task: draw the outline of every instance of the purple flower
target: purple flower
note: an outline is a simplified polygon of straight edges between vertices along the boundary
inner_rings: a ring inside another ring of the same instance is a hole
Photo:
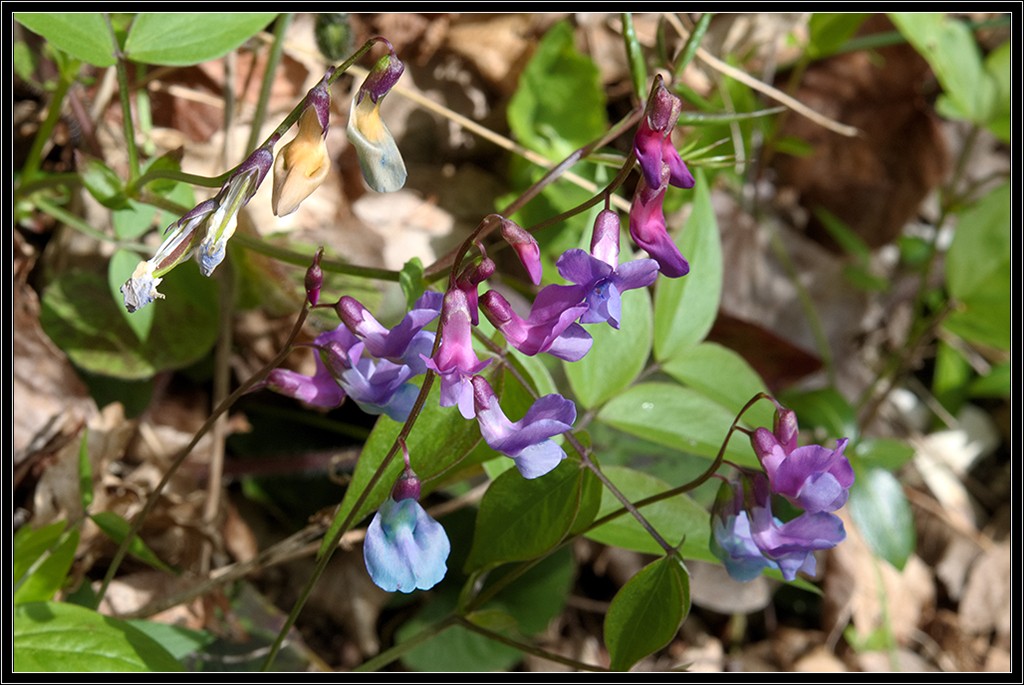
[[[358,342],[346,350],[339,347],[329,349],[326,356],[329,364],[347,393],[365,412],[376,415],[384,413],[397,422],[405,421],[415,401],[418,391],[415,386],[406,382],[415,374],[407,364],[397,364],[386,359],[376,361],[363,355],[365,343]]]
[[[669,171],[667,183],[680,188],[692,188],[695,184],[695,180],[672,143],[671,134],[680,112],[682,104],[680,99],[668,91],[659,76],[656,82],[647,106],[645,116],[641,121],[634,139],[634,152],[649,187],[658,188],[664,183],[662,173],[663,168],[667,167]]]
[[[533,356],[544,351],[568,361],[578,361],[588,352],[592,344],[592,337],[575,321],[589,309],[585,301],[587,290],[582,286],[548,285],[539,292],[526,319],[519,316],[504,297],[495,291],[487,291],[480,299],[480,307],[488,319],[505,337],[511,345],[524,354]]]
[[[796,439],[798,430],[795,414],[790,410],[780,408],[776,413],[774,431],[770,432],[764,428],[758,428],[750,438],[758,458],[768,477],[772,491],[785,497],[791,502],[809,512],[830,512],[841,508],[847,501],[850,488],[854,481],[854,472],[843,452],[848,442],[846,438],[838,440],[834,451],[818,445],[798,447]]]
[[[540,247],[532,235],[514,222],[499,216],[501,223],[501,233],[506,242],[514,249],[534,285],[539,285],[542,275],[542,266],[540,258]]]
[[[493,449],[513,459],[518,470],[527,480],[540,477],[554,469],[567,454],[550,438],[571,429],[576,417],[576,408],[572,402],[557,394],[550,394],[536,400],[520,421],[512,422],[506,417],[489,383],[481,375],[472,378],[477,418],[484,441]]]
[[[414,304],[412,309],[405,315],[400,323],[390,330],[380,324],[366,308],[354,298],[344,295],[335,306],[336,311],[346,326],[365,343],[366,350],[374,357],[408,365],[416,376],[426,371],[420,355],[429,354],[433,346],[434,334],[422,329],[437,317],[440,311],[443,295],[435,291],[426,291]]]
[[[582,287],[585,291],[584,300],[588,308],[580,319],[580,323],[598,323],[607,322],[614,328],[619,328],[621,313],[621,294],[627,290],[649,286],[657,279],[658,265],[653,259],[639,259],[618,266],[619,242],[619,222],[617,213],[607,209],[600,212],[595,223],[590,254],[580,249],[571,249],[562,254],[555,265],[562,277]]]
[[[648,186],[645,178],[641,178],[638,183],[630,210],[629,221],[629,232],[634,242],[657,261],[661,273],[670,278],[684,277],[689,271],[689,264],[667,231],[663,207],[664,198],[667,185],[663,184],[659,187]]]
[[[391,494],[375,515],[367,529],[363,547],[365,566],[374,583],[386,591],[408,593],[417,589],[428,590],[443,579],[447,570],[446,562],[450,552],[450,543],[443,527],[426,512],[418,502],[420,487],[419,481],[408,464],[408,453],[403,443],[407,463],[406,470],[396,484]]]
[[[842,520],[833,514],[822,512],[807,512],[788,522],[784,523],[773,516],[771,506],[771,489],[766,475],[759,473],[743,473],[738,480],[723,482],[712,512],[712,526],[711,551],[722,561],[731,577],[741,581],[751,580],[767,568],[778,569],[786,580],[793,580],[800,571],[811,574],[816,571],[815,550],[830,549],[846,538]]]
[[[475,413],[471,378],[489,364],[490,360],[481,361],[476,355],[472,347],[471,318],[467,297],[464,291],[456,287],[445,293],[442,314],[441,340],[434,358],[423,356],[426,367],[438,373],[441,379],[440,406],[458,406],[463,418],[472,419]]]
[[[325,361],[341,354],[359,341],[343,325],[339,325],[336,329],[322,333],[315,338],[312,346],[317,352],[315,359],[315,372],[313,376],[306,376],[290,370],[278,368],[271,371],[264,385],[277,392],[317,407],[328,409],[339,407],[347,395],[341,386],[339,377]]]

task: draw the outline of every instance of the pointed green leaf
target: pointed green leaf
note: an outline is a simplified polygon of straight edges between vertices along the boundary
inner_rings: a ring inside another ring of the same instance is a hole
[[[680,559],[673,555],[653,562],[642,569],[621,588],[612,601],[605,619],[604,628],[605,643],[611,657],[611,670],[626,671],[638,661],[667,645],[677,633],[690,609],[689,575]]]
[[[693,347],[682,350],[675,356],[663,362],[662,369],[670,376],[709,397],[727,409],[737,413],[757,394],[766,391],[766,385],[757,372],[737,353],[716,343],[704,342]],[[744,422],[751,426],[771,426],[774,415],[774,406],[766,400],[753,405],[744,415]]]
[[[25,526],[14,537],[14,604],[51,600],[63,586],[73,562],[80,534],[77,530],[64,531],[67,522],[61,521],[35,530]]]
[[[525,560],[541,555],[559,543],[570,530],[579,512],[584,480],[584,473],[579,463],[566,459],[554,470],[539,478],[526,479],[515,469],[504,472],[490,485],[481,502],[475,530],[473,543],[466,565],[467,572],[507,562]]]
[[[14,610],[13,641],[13,670],[18,672],[176,672],[184,670],[180,662],[173,658],[159,643],[126,622],[112,618],[78,605],[55,602],[36,602],[16,606]]]
[[[133,22],[125,43],[125,52],[128,58],[137,62],[174,66],[192,65],[222,57],[264,28],[275,19],[277,13],[224,13],[185,12],[181,13],[139,13]]]
[[[107,67],[115,64],[115,48],[112,31],[101,13],[57,12],[47,13],[15,13],[13,18],[31,31],[43,37],[56,47],[85,62],[100,67]]]
[[[912,513],[908,502],[899,481],[886,469],[872,468],[858,475],[851,490],[848,504],[851,515],[862,536],[874,553],[901,570],[916,547],[916,536]]]
[[[645,367],[650,353],[652,338],[652,315],[650,298],[646,289],[634,289],[622,295],[622,319],[620,329],[617,330],[606,324],[586,326],[594,341],[592,348],[583,359],[576,362],[563,362],[564,369],[573,391],[582,406],[588,409],[597,407],[630,385]]]
[[[604,405],[597,417],[600,421],[625,432],[688,453],[713,459],[717,454],[735,417],[734,413],[694,390],[670,383],[651,382],[633,386]],[[731,438],[725,454],[726,458],[740,465],[756,466],[757,462],[748,440],[739,434]]]
[[[120,545],[130,532],[130,523],[114,511],[103,511],[89,516],[102,531],[116,543]],[[159,570],[174,574],[175,570],[165,563],[136,535],[129,544],[127,552],[137,559]]]
[[[684,277],[674,279],[660,278],[656,287],[654,305],[654,351],[656,359],[662,361],[677,355],[680,351],[699,342],[705,338],[716,319],[722,287],[723,271],[721,245],[718,228],[707,181],[703,173],[697,170],[692,212],[678,241],[679,248],[690,264],[690,272]]]

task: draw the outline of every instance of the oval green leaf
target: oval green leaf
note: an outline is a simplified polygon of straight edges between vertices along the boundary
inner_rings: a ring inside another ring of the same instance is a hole
[[[579,463],[566,459],[556,469],[539,478],[526,479],[516,470],[509,470],[500,475],[490,486],[482,499],[475,529],[473,543],[466,565],[466,573],[507,562],[531,559],[544,553],[559,543],[570,530],[579,512],[585,474]]]
[[[167,297],[148,306],[155,309],[153,325],[145,342],[141,343],[120,312],[124,305],[112,299],[106,275],[83,270],[64,273],[48,285],[43,296],[40,320],[46,333],[78,367],[97,374],[129,380],[148,379],[160,371],[188,366],[208,353],[217,337],[219,313],[216,284],[210,279],[203,278],[194,265],[186,264],[166,275],[160,289]]]
[[[77,605],[54,602],[37,602],[16,606],[14,612],[13,643],[13,663],[15,672],[177,672],[185,670],[159,643],[127,623]]]
[[[593,336],[593,346],[584,358],[576,362],[563,362],[565,373],[578,400],[587,409],[597,407],[630,385],[645,367],[650,354],[653,322],[650,297],[646,289],[634,289],[623,294],[621,327],[617,330],[606,324],[588,326],[587,330]]]
[[[638,437],[688,453],[713,459],[717,454],[735,417],[733,413],[697,391],[671,383],[651,382],[633,386],[604,405],[597,417],[602,422]],[[740,465],[757,466],[757,461],[748,441],[740,433],[730,439],[725,454],[726,458]]]
[[[638,661],[668,644],[677,633],[690,609],[689,575],[681,560],[675,556],[668,556],[651,563],[636,574],[621,588],[612,601],[605,619],[604,628],[605,643],[611,657],[611,670],[626,671]]]
[[[704,342],[693,347],[682,350],[675,356],[663,362],[662,369],[673,378],[698,391],[735,413],[739,412],[747,402],[759,393],[766,391],[766,385],[757,372],[748,364],[744,358],[732,350],[716,343]],[[775,408],[771,403],[765,400],[754,404],[744,415],[745,423],[752,426],[772,426]]]
[[[898,569],[902,569],[916,545],[916,535],[910,507],[899,481],[889,471],[879,468],[872,468],[858,475],[851,490],[848,504],[853,519],[865,540],[874,553]]]
[[[685,277],[673,279],[661,278],[656,287],[654,305],[654,352],[657,360],[662,361],[672,358],[682,350],[703,340],[711,329],[717,315],[723,280],[722,252],[718,226],[710,197],[710,190],[704,174],[697,170],[692,212],[678,241],[679,248],[689,262],[691,270]]]
[[[184,13],[140,13],[133,22],[125,43],[125,52],[128,58],[137,62],[173,66],[182,66],[196,64],[221,57],[237,47],[271,23],[276,18],[277,13],[221,13],[188,12]]]
[[[14,18],[28,29],[44,38],[56,47],[85,62],[100,67],[107,67],[115,64],[115,48],[112,31],[103,15],[99,13],[80,13],[52,12],[50,13],[15,13]]]

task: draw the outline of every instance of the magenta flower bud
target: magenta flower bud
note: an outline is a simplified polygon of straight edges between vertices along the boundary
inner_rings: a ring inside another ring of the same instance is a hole
[[[481,262],[465,267],[457,277],[455,282],[456,286],[466,294],[467,304],[470,314],[471,325],[476,326],[479,322],[479,304],[478,285],[492,276],[496,270],[496,265],[490,258],[484,257]]]
[[[392,51],[381,57],[374,65],[358,91],[357,100],[361,101],[366,95],[375,103],[386,95],[397,82],[404,72],[404,65],[391,48],[390,42],[384,41]]]
[[[604,209],[598,215],[594,224],[591,243],[591,255],[614,268],[618,265],[620,233],[621,223],[618,213],[609,209]]]
[[[540,247],[532,235],[510,219],[501,218],[501,233],[506,242],[515,250],[521,262],[528,273],[533,284],[539,285],[542,275],[542,265],[540,259]]]
[[[680,188],[691,188],[696,184],[694,179],[672,143],[671,133],[681,109],[681,101],[664,87],[662,79],[658,77],[647,106],[644,119],[642,119],[634,139],[634,152],[648,185],[653,188],[658,188],[663,184],[662,173],[663,166],[669,169],[667,183]]]
[[[629,216],[629,231],[634,242],[648,253],[658,263],[661,274],[673,278],[685,276],[689,271],[689,264],[667,231],[663,208],[666,185],[662,185],[658,188],[648,187],[645,178],[641,178],[637,186]]]
[[[405,468],[393,488],[391,495],[392,499],[397,502],[406,499],[418,500],[421,493],[421,483],[411,466],[408,448],[402,440],[401,445]]]
[[[423,356],[426,367],[438,373],[441,379],[441,406],[458,406],[463,417],[469,419],[475,416],[472,390],[470,379],[489,364],[490,360],[480,361],[472,347],[471,318],[466,292],[458,288],[452,288],[445,294],[442,310],[441,341],[433,358]]]
[[[313,262],[305,274],[304,284],[307,295],[307,300],[311,306],[317,305],[323,281],[323,272],[320,263],[323,253],[322,247],[317,250]]]
[[[773,428],[775,437],[786,453],[792,452],[797,447],[797,442],[799,431],[797,417],[794,411],[781,407],[776,411]]]

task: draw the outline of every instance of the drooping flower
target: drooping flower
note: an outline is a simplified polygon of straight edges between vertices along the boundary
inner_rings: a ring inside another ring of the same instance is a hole
[[[201,229],[210,215],[216,208],[216,202],[211,199],[201,203],[170,225],[165,231],[165,238],[153,257],[138,264],[130,278],[120,288],[127,311],[132,313],[149,304],[155,299],[163,299],[164,295],[155,290],[162,281],[165,274],[190,257],[202,238]]]
[[[443,527],[426,512],[418,502],[421,486],[410,465],[408,450],[403,442],[402,446],[406,467],[394,487],[391,494],[374,516],[367,530],[363,546],[364,560],[368,573],[375,584],[387,591],[409,593],[417,589],[428,590],[443,579],[447,570],[446,562],[450,552],[450,542]]]
[[[274,165],[274,180],[272,198],[272,207],[275,215],[282,217],[293,213],[304,200],[322,184],[330,171],[330,159],[326,145],[330,114],[330,96],[328,81],[333,71],[332,67],[322,80],[308,92],[305,99],[306,105],[300,116],[297,135],[280,149]]]
[[[347,131],[348,137],[356,150],[364,178],[369,186],[377,192],[395,192],[403,187],[407,177],[406,167],[392,134],[380,116],[380,103],[404,71],[404,66],[393,51],[380,59],[374,66],[352,101]]]
[[[492,290],[483,294],[480,299],[480,308],[488,319],[505,337],[511,345],[524,354],[533,355],[546,352],[567,361],[577,361],[587,354],[593,342],[591,336],[575,321],[589,309],[585,301],[586,290],[583,286],[575,285],[567,286],[554,284],[545,287],[537,295],[527,318],[523,319],[512,308],[509,302],[497,292]]]
[[[797,446],[798,427],[795,412],[780,407],[776,413],[773,432],[759,427],[750,438],[757,456],[768,477],[773,492],[782,495],[791,502],[809,512],[828,512],[837,510],[845,504],[855,477],[852,467],[843,453],[848,442],[846,438],[838,440],[835,449],[829,449],[819,445]]]
[[[664,182],[680,188],[692,188],[695,184],[695,180],[672,143],[671,134],[681,111],[682,101],[665,88],[662,78],[659,76],[656,80],[643,118],[640,123],[634,139],[634,152],[649,187],[656,188],[662,185],[662,168],[667,167],[670,175]]]
[[[580,319],[580,323],[600,323],[607,322],[614,328],[619,328],[621,313],[621,294],[627,290],[644,287],[652,284],[658,276],[658,265],[653,259],[638,259],[619,265],[619,222],[617,213],[607,209],[599,213],[595,224],[590,254],[580,249],[570,249],[563,253],[556,263],[557,269],[563,278],[582,287],[585,291],[584,300],[588,308]]]
[[[540,258],[540,248],[535,238],[527,231],[514,222],[500,216],[500,230],[503,238],[516,252],[534,285],[539,285],[542,275],[542,266]]]
[[[658,262],[661,273],[671,278],[686,276],[690,266],[667,231],[663,205],[665,193],[669,185],[684,188],[692,188],[696,182],[671,142],[671,133],[678,118],[681,107],[680,99],[668,91],[659,75],[656,80],[643,117],[634,139],[634,149],[642,174],[637,186],[631,207],[629,228],[632,239]]]
[[[689,273],[689,264],[668,232],[663,208],[663,204],[667,185],[663,184],[659,187],[648,186],[645,178],[641,178],[637,185],[629,215],[629,232],[634,242],[656,260],[663,275],[672,278],[682,277]]]
[[[441,381],[440,406],[457,406],[463,417],[469,419],[474,417],[475,411],[471,378],[489,364],[490,360],[480,360],[472,348],[471,319],[467,295],[458,287],[450,289],[445,295],[442,311],[441,341],[433,358],[423,356],[426,366],[439,374]]]
[[[275,135],[267,144],[254,151],[235,171],[226,182],[215,198],[216,208],[206,221],[206,234],[196,251],[200,271],[206,276],[210,276],[225,257],[227,242],[233,234],[237,226],[237,214],[253,197],[273,163],[273,147],[277,139]]]
[[[304,402],[312,406],[328,409],[339,407],[347,395],[340,383],[340,371],[336,372],[331,368],[337,365],[333,360],[346,354],[349,349],[360,341],[342,324],[333,330],[323,332],[314,339],[312,346],[315,351],[315,373],[310,377],[288,369],[278,368],[272,370],[263,385],[279,393]]]
[[[757,576],[766,568],[778,569],[786,580],[793,580],[800,571],[811,574],[816,570],[815,551],[832,548],[845,538],[845,530],[841,519],[833,514],[824,512],[805,512],[785,524],[773,515],[771,505],[771,487],[764,473],[742,473],[738,480],[724,481],[719,491],[712,513],[711,551],[722,561],[730,575],[736,580],[747,581]]]
[[[489,258],[485,257],[478,263],[473,263],[466,266],[456,278],[454,285],[465,293],[467,300],[467,306],[470,313],[472,326],[476,326],[479,322],[479,301],[478,288],[479,284],[494,274],[496,270],[496,264]]]
[[[557,394],[549,394],[537,399],[520,420],[512,422],[505,415],[493,390],[487,381],[481,375],[472,378],[477,418],[484,441],[493,449],[513,459],[518,470],[527,479],[539,478],[554,469],[567,455],[551,438],[571,429],[576,417],[576,406],[569,400]]]

